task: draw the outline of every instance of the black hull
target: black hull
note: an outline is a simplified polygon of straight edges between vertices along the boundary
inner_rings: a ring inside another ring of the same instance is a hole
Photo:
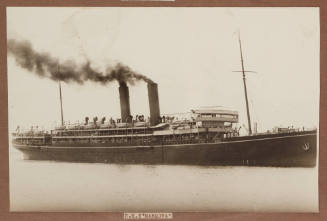
[[[134,146],[106,147],[94,146],[58,147],[60,146],[31,146],[14,144],[14,147],[23,152],[25,159],[34,160],[44,160],[74,162],[109,163],[118,164],[144,164],[181,165],[192,165],[215,166],[223,165],[238,166],[265,166],[288,167],[316,167],[317,143],[317,137],[316,132],[314,133],[293,135],[256,137],[255,138],[245,137],[242,139],[231,140],[218,143],[177,144],[172,145]]]

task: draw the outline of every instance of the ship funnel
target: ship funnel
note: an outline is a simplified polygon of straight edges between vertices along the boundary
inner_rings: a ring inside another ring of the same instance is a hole
[[[120,98],[121,114],[121,118],[122,122],[126,122],[128,119],[130,115],[130,110],[129,93],[129,89],[126,83],[127,82],[120,82],[119,92]]]
[[[93,120],[93,121],[95,125],[98,119],[98,117],[94,117]]]
[[[89,120],[89,117],[85,117],[85,125],[87,125]]]
[[[158,124],[159,122],[160,124],[160,112],[159,101],[158,90],[158,86],[156,83],[150,82],[149,82],[147,86],[148,88],[149,107],[150,109],[150,125],[153,126]]]

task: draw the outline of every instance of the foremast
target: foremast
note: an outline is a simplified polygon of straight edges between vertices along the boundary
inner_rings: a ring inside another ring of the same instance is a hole
[[[241,43],[240,34],[239,35],[239,42],[240,52],[241,60],[242,70],[243,80],[244,90],[246,105],[247,114],[248,126],[248,130],[250,136],[252,134],[251,121],[249,109],[248,99],[246,83],[246,79],[244,67],[243,56],[242,51],[242,47]]]

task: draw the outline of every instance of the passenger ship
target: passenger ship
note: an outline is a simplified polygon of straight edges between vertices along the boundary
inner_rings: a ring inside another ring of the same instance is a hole
[[[62,125],[48,132],[39,132],[35,131],[21,132],[17,130],[13,135],[13,146],[24,153],[24,159],[37,160],[48,160],[74,162],[88,162],[126,164],[157,164],[180,165],[202,165],[206,166],[227,165],[298,167],[316,167],[317,155],[317,129],[310,130],[287,128],[281,128],[265,133],[252,133],[246,86],[242,52],[240,43],[240,48],[244,88],[248,121],[248,136],[239,136],[239,130],[236,126],[239,116],[237,111],[215,108],[198,109],[192,110],[188,119],[179,119],[169,116],[160,116],[158,85],[152,82],[148,82],[148,91],[150,114],[149,119],[145,119],[144,115],[133,117],[130,112],[129,91],[126,82],[120,82],[119,92],[120,96],[121,118],[117,120],[103,118],[99,121],[96,116],[91,123],[86,116],[84,124],[65,125],[62,117]],[[61,102],[61,89],[59,81],[60,100]]]

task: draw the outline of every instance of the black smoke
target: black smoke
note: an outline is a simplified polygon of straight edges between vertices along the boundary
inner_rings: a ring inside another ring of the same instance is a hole
[[[59,62],[59,59],[54,57],[47,53],[36,52],[29,41],[18,41],[14,39],[9,39],[7,43],[8,54],[13,55],[18,65],[25,69],[42,77],[48,78],[57,81],[63,81],[68,83],[73,82],[80,84],[82,84],[87,81],[98,82],[102,84],[106,84],[113,81],[123,82],[133,84],[137,81],[142,80],[149,83],[153,82],[151,79],[134,71],[129,67],[121,63],[118,63],[113,66],[107,66],[105,72],[100,72],[91,67],[90,61],[80,65],[72,61]]]

